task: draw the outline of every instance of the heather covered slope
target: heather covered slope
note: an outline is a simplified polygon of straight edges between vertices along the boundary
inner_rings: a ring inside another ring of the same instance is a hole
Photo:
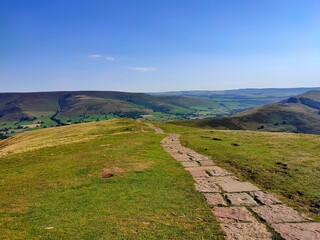
[[[285,132],[306,133],[320,134],[320,91],[310,91],[308,92],[277,103],[264,106],[240,113],[231,117],[216,119],[210,119],[186,121],[176,122],[179,124],[193,126],[214,128],[239,130],[243,129],[250,130]]]

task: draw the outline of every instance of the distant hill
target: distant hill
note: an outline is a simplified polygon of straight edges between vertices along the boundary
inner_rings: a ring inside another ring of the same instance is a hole
[[[218,112],[221,107],[214,100],[190,96],[154,96],[143,93],[134,93],[103,91],[77,91],[75,92],[49,92],[27,93],[4,93],[0,94],[0,131],[7,132],[16,132],[21,131],[26,128],[45,127],[67,124],[109,119],[123,117],[136,118],[141,117],[152,120],[164,121],[190,118]],[[229,115],[230,109],[220,112],[223,114]]]
[[[206,98],[213,99],[224,99],[225,101],[230,100],[248,104],[252,103],[257,104],[267,104],[276,102],[294,96],[302,94],[308,91],[320,91],[320,87],[316,87],[312,88],[265,88],[257,89],[259,88],[237,89],[231,90],[209,91],[205,90],[191,91],[177,91],[167,92],[151,93],[152,95],[159,96],[189,96]]]
[[[307,133],[320,134],[320,91],[309,91],[305,93],[294,97],[291,97],[280,102],[264,106],[243,112],[230,117],[215,119],[210,119],[183,121],[177,122],[178,124],[202,127],[208,127],[220,129],[247,130],[269,131],[278,132],[284,132]]]
[[[298,89],[247,89],[220,91],[195,91],[179,92],[182,94],[157,94],[135,93],[108,91],[76,91],[21,93],[0,93],[0,133],[11,134],[31,129],[38,128],[53,127],[53,126],[86,122],[125,117],[132,118],[141,118],[158,121],[166,121],[192,119],[217,118],[227,117],[243,111],[267,104],[278,102],[296,95],[292,93],[301,93],[302,89]]]
[[[56,113],[56,117],[70,117],[86,115],[97,115],[110,114],[123,115],[136,113],[138,115],[148,114],[152,112],[161,112],[169,114],[185,113],[186,114],[190,113],[193,106],[208,104],[210,105],[210,101],[191,97],[169,97],[153,96],[142,93],[136,93],[92,91],[80,91],[76,92],[50,92],[28,93],[4,93],[0,94],[0,115],[2,120],[10,121],[11,120],[16,121],[22,119],[30,119],[42,116],[51,116]]]

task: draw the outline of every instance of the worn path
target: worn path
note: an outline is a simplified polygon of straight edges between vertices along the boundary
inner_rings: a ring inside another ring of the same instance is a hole
[[[165,151],[182,164],[185,169],[190,173],[194,180],[196,189],[202,193],[208,205],[212,206],[212,213],[219,222],[221,227],[225,234],[226,239],[241,239],[245,240],[254,239],[272,239],[271,232],[275,232],[281,235],[286,240],[320,240],[320,223],[316,223],[297,212],[281,202],[269,193],[262,191],[257,187],[251,183],[242,181],[227,171],[215,165],[211,159],[181,145],[179,139],[180,135],[176,134],[169,134],[162,140],[162,145]],[[156,127],[148,122],[148,126],[154,129],[158,133],[164,133],[162,129]]]

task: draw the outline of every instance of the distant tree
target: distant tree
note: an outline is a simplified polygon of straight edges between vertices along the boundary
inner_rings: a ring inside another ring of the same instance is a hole
[[[0,140],[2,140],[8,138],[8,136],[7,136],[2,133],[0,133]]]

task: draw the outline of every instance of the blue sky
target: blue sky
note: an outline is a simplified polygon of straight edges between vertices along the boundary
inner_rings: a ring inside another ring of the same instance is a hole
[[[113,90],[143,92],[148,91],[191,90],[208,90],[246,88],[320,86],[320,0],[270,0],[266,1],[250,0],[128,0],[27,0],[0,0],[0,92],[13,91],[78,90]]]

